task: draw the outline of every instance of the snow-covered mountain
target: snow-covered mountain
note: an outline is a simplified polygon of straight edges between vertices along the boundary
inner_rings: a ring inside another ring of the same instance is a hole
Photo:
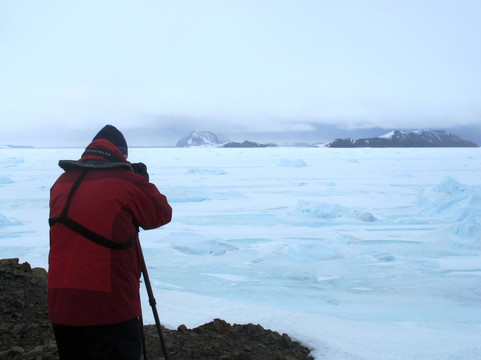
[[[209,131],[192,131],[189,135],[179,140],[176,145],[178,147],[183,147],[204,146],[218,146],[222,144],[216,134]]]
[[[475,143],[461,138],[459,136],[440,130],[418,131],[403,131],[395,130],[382,136],[371,138],[352,139],[348,138],[344,139],[337,139],[325,145],[327,147],[349,148],[362,147],[479,147]]]

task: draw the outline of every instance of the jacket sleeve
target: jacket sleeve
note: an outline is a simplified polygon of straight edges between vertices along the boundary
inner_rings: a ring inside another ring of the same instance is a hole
[[[146,230],[160,227],[170,222],[172,217],[172,209],[167,200],[166,196],[160,193],[156,186],[152,183],[148,182],[144,177],[136,174],[132,174],[135,178],[133,197],[131,207],[132,214],[136,224]]]

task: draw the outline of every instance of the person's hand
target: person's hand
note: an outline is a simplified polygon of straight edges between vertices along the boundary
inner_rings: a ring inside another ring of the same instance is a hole
[[[138,163],[131,163],[132,168],[135,173],[140,175],[144,177],[148,182],[149,180],[149,175],[147,171],[147,167],[144,163],[140,162]]]

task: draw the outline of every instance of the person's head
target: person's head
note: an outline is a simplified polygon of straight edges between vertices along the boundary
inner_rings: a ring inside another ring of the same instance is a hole
[[[109,141],[115,145],[122,153],[127,159],[128,155],[128,147],[125,139],[122,133],[115,127],[111,125],[106,125],[96,134],[92,141],[99,139],[105,139]]]

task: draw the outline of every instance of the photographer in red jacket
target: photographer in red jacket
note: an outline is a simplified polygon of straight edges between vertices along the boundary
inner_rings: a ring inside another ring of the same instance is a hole
[[[138,228],[153,229],[171,222],[172,210],[166,199],[149,180],[146,166],[141,163],[133,164],[127,161],[128,149],[124,136],[114,126],[106,125],[94,138],[78,161],[62,160],[58,164],[65,171],[51,188],[50,209],[50,243],[48,285],[48,299],[49,315],[52,322],[57,343],[60,359],[140,359],[141,348],[139,283],[142,268],[140,246],[138,240]]]

